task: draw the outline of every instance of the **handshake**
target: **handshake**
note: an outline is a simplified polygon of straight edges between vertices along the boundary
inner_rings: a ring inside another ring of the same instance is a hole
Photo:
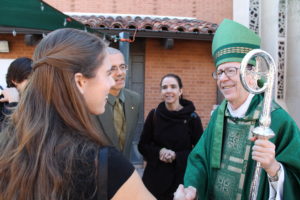
[[[191,186],[190,186],[186,188],[185,188],[181,183],[174,194],[174,196],[173,200],[198,200],[197,193],[197,192],[196,188],[195,188]]]

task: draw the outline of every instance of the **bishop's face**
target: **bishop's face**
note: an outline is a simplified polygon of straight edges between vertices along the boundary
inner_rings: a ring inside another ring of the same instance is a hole
[[[237,108],[244,103],[244,102],[247,98],[249,94],[244,88],[240,80],[240,63],[238,62],[228,62],[222,64],[218,66],[218,71],[223,71],[223,72],[219,77],[217,81],[217,84],[221,92],[224,96],[227,101],[235,108]],[[229,71],[229,68],[234,68],[236,69],[236,73],[230,76],[226,75],[224,72],[225,70]]]

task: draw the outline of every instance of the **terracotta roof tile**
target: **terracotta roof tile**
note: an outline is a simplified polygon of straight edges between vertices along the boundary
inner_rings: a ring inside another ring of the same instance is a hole
[[[201,20],[193,19],[186,19],[182,18],[180,19],[176,18],[160,17],[148,17],[134,16],[136,17],[128,16],[115,16],[117,17],[101,15],[97,16],[93,15],[88,16],[86,15],[70,15],[75,19],[92,28],[96,28],[119,29],[127,29],[150,30],[154,31],[177,32],[193,33],[210,34],[214,34],[218,26],[217,24],[212,23]]]

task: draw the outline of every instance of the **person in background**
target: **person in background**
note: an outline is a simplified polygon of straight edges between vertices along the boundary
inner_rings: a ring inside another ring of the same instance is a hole
[[[31,68],[32,60],[29,58],[25,57],[21,57],[16,59],[10,64],[6,77],[7,86],[8,87],[4,89],[0,86],[1,91],[0,102],[0,131],[1,129],[2,123],[6,115],[10,114],[12,110],[17,104],[19,100],[20,95],[24,89],[27,83],[29,78],[32,71],[32,66]]]
[[[252,129],[257,126],[262,112],[263,102],[263,95],[259,94],[255,95],[249,93],[244,89],[240,80],[240,66],[243,58],[250,50],[260,48],[260,38],[252,31],[240,24],[231,20],[225,19],[220,25],[215,34],[212,45],[212,52],[217,70],[212,74],[219,88],[225,98],[219,107],[215,110],[205,131],[202,137],[191,153],[189,157],[184,179],[185,188],[181,185],[175,194],[175,197],[190,195],[185,199],[190,200],[193,192],[197,191],[199,199],[248,199],[250,195],[250,190],[256,164],[256,162],[260,162],[262,169],[257,196],[257,200],[270,199],[285,199],[294,200],[299,199],[300,195],[300,149],[300,133],[299,129],[294,121],[286,111],[273,101],[271,107],[271,123],[270,127],[276,135],[269,140],[253,137]],[[248,72],[247,79],[249,85],[257,86],[259,82]],[[248,70],[255,70],[255,60],[249,63]],[[197,189],[191,191],[191,186]]]
[[[143,155],[144,159],[147,163],[143,176],[143,181],[151,193],[159,200],[166,200],[173,199],[173,194],[180,183],[183,183],[183,178],[186,166],[187,158],[190,152],[201,136],[203,131],[203,130],[200,118],[195,111],[195,107],[191,101],[182,98],[183,86],[180,77],[174,74],[166,74],[160,81],[161,94],[163,101],[159,104],[157,108],[150,111],[145,122],[138,146],[139,151]]]
[[[109,60],[110,60],[112,67],[112,76],[115,81],[115,85],[111,87],[109,93],[105,111],[103,114],[97,116],[100,126],[110,142],[113,145],[121,151],[122,151],[126,158],[130,160],[130,155],[132,147],[132,143],[136,130],[137,124],[139,117],[139,112],[141,108],[141,98],[139,94],[131,90],[125,88],[126,76],[127,71],[128,67],[125,63],[124,57],[120,50],[114,48],[108,47]]]
[[[19,92],[22,92],[27,84],[27,83],[32,71],[32,59],[25,57],[21,57],[16,59],[10,64],[6,77],[7,87],[9,88],[13,87],[17,88]]]
[[[106,50],[106,45],[100,38],[87,32],[73,29],[59,29],[52,32],[42,39],[36,48],[33,57],[33,72],[17,106],[16,110],[9,116],[7,124],[0,134],[0,199],[37,200],[65,200],[88,199],[138,200],[142,199],[149,200],[155,199],[147,190],[131,163],[119,152],[114,147],[107,147],[107,142],[103,133],[95,128],[95,124],[92,120],[92,115],[97,115],[104,112],[108,93],[113,83],[111,65]]]

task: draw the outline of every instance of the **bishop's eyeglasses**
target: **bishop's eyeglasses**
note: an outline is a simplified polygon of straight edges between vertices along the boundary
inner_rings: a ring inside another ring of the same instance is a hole
[[[212,73],[213,78],[216,80],[220,79],[223,73],[228,77],[232,77],[235,76],[240,68],[236,67],[229,67],[224,70],[217,70]]]

